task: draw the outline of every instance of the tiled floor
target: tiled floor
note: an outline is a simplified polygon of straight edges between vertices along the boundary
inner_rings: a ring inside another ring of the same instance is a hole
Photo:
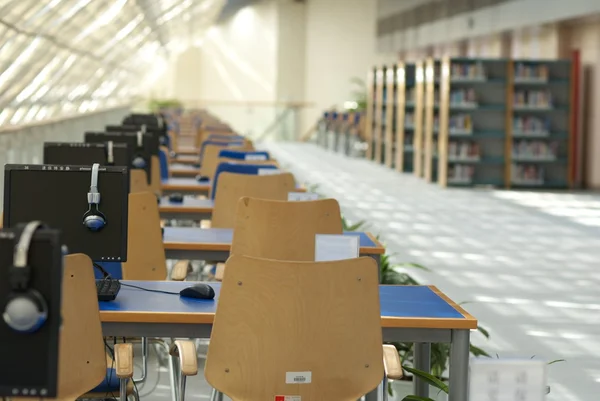
[[[380,235],[397,262],[417,262],[430,268],[432,272],[412,271],[413,275],[425,283],[435,284],[456,301],[472,301],[467,307],[492,334],[489,342],[475,335],[473,339],[491,353],[504,357],[537,357],[549,360],[564,358],[566,362],[552,365],[549,369],[549,382],[552,387],[549,401],[589,401],[597,399],[600,392],[600,256],[600,196],[591,194],[560,194],[460,189],[443,189],[363,160],[351,159],[329,152],[310,144],[265,144],[275,157],[301,181],[318,185],[317,192],[339,199],[344,215],[355,221],[362,219],[369,221],[369,230]]]

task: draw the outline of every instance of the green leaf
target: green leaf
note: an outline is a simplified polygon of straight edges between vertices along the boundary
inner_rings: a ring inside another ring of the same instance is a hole
[[[477,357],[482,356],[488,357],[491,358],[491,357],[487,352],[480,348],[471,344],[470,345],[470,353]]]
[[[556,359],[558,360],[554,360],[548,363],[547,365],[551,365],[556,363],[565,362],[567,361],[564,359]]]
[[[477,330],[484,335],[486,339],[489,339],[490,337],[489,331],[478,325]]]
[[[430,398],[427,398],[414,395],[409,395],[405,397],[404,397],[402,401],[436,401]]]
[[[409,262],[407,263],[402,263],[394,265],[393,267],[404,268],[402,267],[407,267],[420,269],[426,271],[431,271],[430,269],[422,265],[415,263]]]
[[[403,366],[403,369],[426,382],[430,385],[448,394],[449,390],[447,384],[446,384],[436,377],[428,373],[411,367]]]

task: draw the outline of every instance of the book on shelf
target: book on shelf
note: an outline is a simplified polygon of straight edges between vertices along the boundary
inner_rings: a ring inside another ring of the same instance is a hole
[[[464,81],[464,82],[475,81],[486,81],[486,73],[484,65],[481,61],[476,61],[478,62],[460,63],[456,62],[451,64],[451,80],[455,82],[459,82]]]
[[[545,171],[544,167],[537,165],[517,164],[513,164],[511,171],[511,182],[515,184],[526,185],[540,185],[544,183]]]
[[[523,63],[515,63],[514,78],[515,82],[547,82],[549,77],[549,69],[547,65],[542,64],[534,65],[530,65]]]
[[[515,108],[552,108],[553,104],[552,95],[550,91],[546,90],[525,90],[523,91],[516,91],[514,94],[514,101],[513,103]]]

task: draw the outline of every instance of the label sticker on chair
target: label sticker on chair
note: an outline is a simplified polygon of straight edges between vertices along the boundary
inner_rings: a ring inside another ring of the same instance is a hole
[[[245,155],[245,160],[248,161],[265,161],[267,160],[267,156],[263,154],[249,154]]]
[[[342,235],[320,234],[316,234],[315,243],[315,261],[332,261],[356,258],[359,257],[360,244],[358,235]]]
[[[289,192],[288,195],[288,201],[310,201],[317,200],[319,199],[319,195],[315,193],[309,192]]]
[[[258,171],[258,175],[272,175],[281,174],[281,170],[277,169],[267,168],[259,168]]]
[[[286,372],[286,384],[307,384],[311,383],[312,377],[312,372],[308,371],[309,372]]]
[[[275,401],[301,401],[301,396],[292,396],[286,395],[288,396],[282,395],[278,395],[276,396],[275,397]]]

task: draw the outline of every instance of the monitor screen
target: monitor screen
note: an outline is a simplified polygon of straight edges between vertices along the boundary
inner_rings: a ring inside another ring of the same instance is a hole
[[[29,396],[42,397],[56,397],[58,375],[57,372],[60,324],[62,265],[61,239],[57,229],[38,229],[32,237],[28,254],[28,265],[31,270],[29,287],[34,289],[45,299],[48,312],[47,321],[36,332],[26,334],[18,333],[5,324],[0,324],[0,353],[4,362],[0,365],[0,397],[13,397],[15,388],[21,396],[27,390]],[[0,310],[4,311],[7,305],[8,295],[12,290],[10,286],[10,268],[13,264],[13,254],[18,237],[12,229],[0,230],[0,295]]]
[[[140,158],[144,160],[145,165],[142,169],[146,172],[148,185],[150,185],[151,179],[151,156],[154,154],[150,151],[152,144],[156,145],[157,152],[156,155],[158,155],[158,141],[153,138],[153,135],[148,133],[142,135],[142,146],[140,147],[138,143],[138,133],[133,133],[113,132],[109,133],[103,132],[85,132],[85,143],[105,143],[109,141],[126,144],[132,153],[130,168],[136,168],[136,159]]]
[[[124,262],[127,258],[127,243],[129,176],[127,167],[100,167],[98,178],[98,189],[101,196],[99,208],[106,218],[106,225],[99,231],[93,232],[84,226],[83,217],[89,208],[87,196],[90,189],[91,173],[91,166],[43,165],[9,165],[5,165],[4,212],[4,227],[13,227],[20,223],[36,220],[40,220],[51,226],[61,230],[63,242],[68,248],[69,253],[82,253],[88,255],[94,262],[111,261]]]
[[[108,149],[107,144],[97,143],[78,143],[56,142],[44,142],[44,164],[71,165],[89,165],[94,163],[98,163],[104,165],[125,166],[130,167],[132,156],[126,144],[113,142],[113,163],[108,165]]]
[[[136,125],[134,126],[146,125],[150,127],[159,127],[160,122],[155,114],[138,114],[134,113],[127,116],[123,119],[123,125]]]

